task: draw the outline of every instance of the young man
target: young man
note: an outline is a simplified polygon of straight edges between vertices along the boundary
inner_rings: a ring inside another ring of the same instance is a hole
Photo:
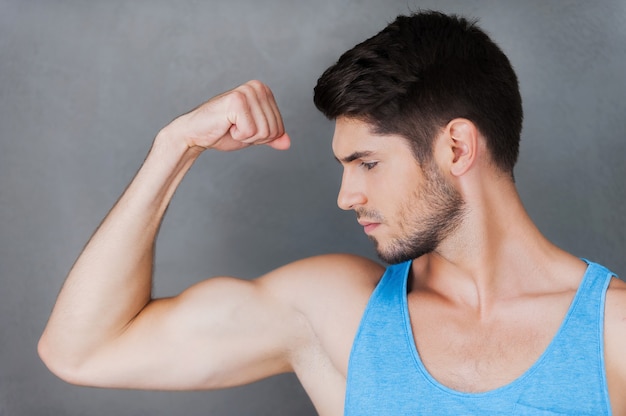
[[[151,281],[155,238],[168,203],[184,175],[204,149],[231,151],[262,143],[282,151],[291,145],[270,89],[254,80],[216,97],[173,121],[158,134],[142,168],[82,252],[67,278],[39,345],[40,356],[55,374],[72,383],[106,387],[156,389],[204,389],[234,386],[287,371],[295,372],[321,415],[482,414],[626,414],[626,286],[602,266],[574,257],[547,241],[528,217],[516,192],[513,176],[522,122],[521,101],[515,74],[506,56],[479,28],[464,19],[430,12],[400,17],[380,33],[345,53],[319,80],[314,94],[317,107],[336,123],[332,149],[344,170],[338,204],[342,209],[353,210],[383,260],[393,264],[386,270],[369,260],[350,255],[329,255],[305,259],[285,266],[251,281],[219,276],[198,283],[174,298],[151,299]]]

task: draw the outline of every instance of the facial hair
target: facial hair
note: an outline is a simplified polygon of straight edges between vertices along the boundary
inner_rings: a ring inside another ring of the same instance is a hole
[[[403,232],[386,245],[382,244],[372,236],[369,238],[375,242],[377,253],[380,259],[389,264],[394,264],[417,258],[425,254],[435,251],[442,241],[452,234],[460,225],[464,216],[464,202],[459,192],[446,180],[433,163],[429,163],[423,171],[425,179],[423,186],[416,190],[410,200],[418,206],[405,206],[401,208],[400,217]],[[379,213],[369,211],[366,213],[374,217],[382,218]]]

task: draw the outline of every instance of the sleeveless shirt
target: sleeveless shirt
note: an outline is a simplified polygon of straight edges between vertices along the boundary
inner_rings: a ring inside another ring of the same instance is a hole
[[[345,415],[401,416],[406,415],[611,415],[605,372],[603,330],[605,294],[613,273],[602,266],[585,260],[588,267],[558,331],[538,360],[523,374],[512,382],[493,390],[475,393],[458,392],[441,384],[430,375],[421,360],[415,345],[407,305],[407,281],[411,265],[410,261],[388,267],[369,300],[353,343],[349,360],[345,406]]]

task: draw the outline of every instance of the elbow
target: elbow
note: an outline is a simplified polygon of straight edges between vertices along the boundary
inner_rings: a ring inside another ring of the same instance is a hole
[[[37,351],[40,358],[45,365],[53,374],[67,382],[71,371],[69,371],[69,366],[60,358],[61,354],[57,350],[51,343],[45,332],[39,340],[37,347]]]
[[[84,385],[89,384],[80,378],[79,366],[74,360],[70,360],[67,354],[60,347],[54,346],[44,332],[37,345],[37,351],[40,358],[49,370],[49,371],[62,380],[68,383],[78,385]]]

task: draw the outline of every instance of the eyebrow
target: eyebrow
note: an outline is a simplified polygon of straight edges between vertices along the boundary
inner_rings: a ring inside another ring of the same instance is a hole
[[[370,156],[375,152],[371,151],[356,151],[349,155],[340,159],[335,156],[335,158],[340,164],[349,163],[357,159],[358,159]]]

